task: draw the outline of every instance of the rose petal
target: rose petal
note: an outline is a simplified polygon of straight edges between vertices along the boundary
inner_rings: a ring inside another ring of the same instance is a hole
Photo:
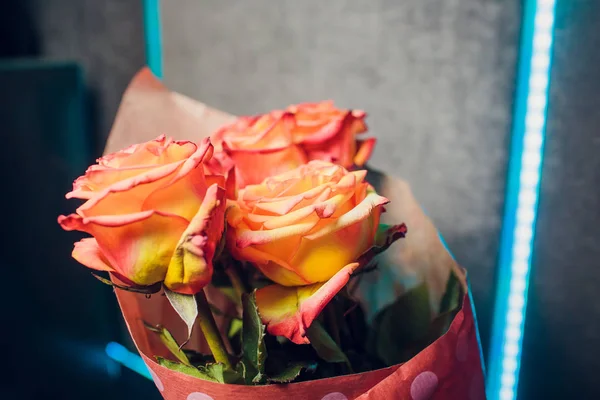
[[[312,282],[304,278],[299,274],[290,268],[284,268],[285,263],[268,262],[264,263],[256,264],[259,270],[268,278],[274,282],[286,287],[290,286],[295,287],[310,285]],[[251,250],[251,252],[258,252],[255,250]],[[272,255],[268,258],[274,258]],[[268,254],[263,252],[262,254]]]
[[[306,199],[312,198],[320,195],[325,188],[330,188],[335,186],[348,172],[341,166],[318,160],[313,160],[293,170],[285,172],[269,177],[259,184],[249,185],[244,188],[240,193],[241,199],[247,202],[259,200],[262,202],[276,202],[300,196]]]
[[[155,168],[179,162],[186,159],[196,151],[197,147],[194,143],[184,141],[178,142],[161,135],[157,139],[144,143],[133,145],[119,152],[107,155],[98,159],[98,164],[90,166],[84,175],[75,180],[72,191],[67,194],[67,198],[77,198],[88,199],[98,192],[117,182],[134,177]]]
[[[89,217],[103,215],[128,214],[142,211],[142,206],[143,202],[151,193],[167,184],[181,166],[183,162],[179,162],[162,166],[148,170],[144,173],[115,183],[104,189],[94,194],[91,198],[78,208],[76,212],[82,216]]]
[[[255,150],[259,151],[286,148],[292,144],[292,136],[291,132],[295,125],[295,119],[291,113],[276,111],[270,113],[253,117],[241,117],[233,123],[222,128],[212,136],[222,143],[224,148],[227,147],[232,150],[243,150],[247,151]]]
[[[164,280],[171,257],[179,239],[188,225],[188,221],[182,217],[151,210],[134,214],[113,216],[102,216],[85,218],[75,214],[59,217],[58,222],[66,230],[78,230],[86,232],[94,236],[100,249],[108,262],[116,272],[135,283],[142,286],[150,285]]]
[[[94,238],[85,238],[74,244],[74,248],[72,253],[72,257],[79,262],[87,267],[96,270],[113,272],[113,268],[109,265],[107,260],[102,254],[97,242]]]
[[[187,159],[197,148],[196,144],[190,141],[176,141],[163,134],[150,141],[132,145],[120,151],[103,156],[97,160],[99,165],[111,168],[121,168],[142,165],[163,165]]]
[[[186,175],[173,183],[158,188],[149,194],[140,206],[140,211],[155,210],[171,214],[178,215],[190,221],[194,217],[203,201],[208,183],[201,166],[191,171]],[[135,192],[127,192],[118,195],[120,199],[126,200],[128,193],[132,194]],[[222,184],[223,178],[216,180]]]
[[[290,240],[286,243],[279,242],[274,244],[275,249],[271,246],[268,246],[268,250],[276,250],[278,251],[264,251],[260,248],[252,246],[241,248],[230,244],[235,242],[235,229],[231,228],[227,230],[227,241],[230,245],[229,248],[233,256],[237,259],[248,261],[254,263],[257,268],[266,276],[275,282],[285,285],[297,286],[298,285],[306,285],[312,283],[296,272],[281,256],[285,256],[287,252],[294,254],[300,242],[300,238]],[[228,219],[231,211],[227,213]]]
[[[370,158],[374,149],[376,142],[376,138],[370,138],[363,141],[357,141],[358,150],[357,151],[353,161],[356,166],[360,167],[364,165]]]
[[[258,213],[262,211],[268,213],[271,215],[275,214],[281,216],[288,214],[291,211],[303,200],[305,196],[299,195],[291,197],[278,197],[255,203],[255,209],[252,211]]]
[[[262,321],[267,325],[267,329],[270,334],[285,337],[297,344],[308,344],[309,340],[306,336],[306,330],[330,301],[347,283],[351,275],[360,264],[354,263],[343,268],[326,283],[299,287],[286,287],[278,285],[272,285],[256,290],[256,301]]]
[[[235,245],[239,248],[244,248],[253,245],[258,245],[272,242],[278,240],[284,239],[290,237],[306,235],[318,222],[318,218],[305,220],[304,222],[269,230],[255,231],[238,229]]]
[[[320,218],[329,218],[354,194],[350,192],[346,194],[339,194],[331,197],[325,200],[317,199],[315,204],[310,205],[290,211],[283,215],[262,215],[250,213],[244,216],[245,220],[260,224],[263,228],[268,230],[288,227],[295,224],[305,222],[307,218],[314,219],[313,213]],[[322,194],[329,194],[331,190],[327,189]]]
[[[342,119],[337,119],[337,124],[328,126],[327,136],[320,132],[316,132],[311,135],[305,135],[302,141],[302,147],[306,150],[309,159],[314,160],[316,159],[330,161],[343,166],[347,168],[352,166],[354,157],[357,151],[356,135],[366,131],[366,126],[363,120],[364,114],[358,119],[352,112],[347,111]]]
[[[317,240],[302,239],[295,251],[290,253],[286,259],[293,266],[295,271],[314,283],[327,281],[346,265],[357,260],[362,253],[372,246],[376,228],[379,218],[379,212],[375,211],[365,219],[321,237]],[[316,232],[327,227],[327,222],[323,220],[321,226],[312,230]],[[269,249],[274,248],[268,243]]]
[[[312,124],[300,121],[296,130],[296,140],[301,143],[309,145],[312,144],[320,144],[335,137],[344,127],[345,119],[343,115],[336,116],[334,120],[324,123],[317,124],[317,123]],[[322,125],[319,128],[318,125]]]
[[[342,229],[367,218],[372,212],[373,208],[389,203],[389,199],[378,195],[375,191],[367,194],[364,200],[355,207],[352,210],[338,218],[334,223],[329,224],[322,229],[320,229],[314,233],[305,237],[307,240],[316,240],[331,233]]]
[[[126,214],[152,209],[163,211],[163,209],[153,201],[151,195],[155,192],[172,185],[194,172],[193,176],[181,185],[180,190],[188,187],[192,195],[173,196],[171,189],[163,196],[156,194],[160,199],[168,201],[179,200],[183,198],[191,199],[192,204],[184,203],[165,205],[164,212],[177,214],[176,208],[182,208],[184,214],[191,218],[199,203],[204,192],[205,185],[203,177],[203,169],[200,165],[203,161],[211,157],[213,148],[209,140],[205,138],[195,149],[194,153],[184,160],[160,166],[124,180],[116,182],[92,197],[85,203],[77,209],[77,213],[86,217],[103,215]]]
[[[245,139],[237,143],[240,147],[237,149],[254,149],[258,150],[278,148],[283,148],[292,144],[292,137],[291,132],[295,125],[296,121],[292,114],[288,113],[281,113],[274,111],[275,112],[261,116],[255,123],[251,130],[258,132],[255,136],[240,136]]]
[[[367,129],[364,120],[366,115],[363,111],[357,110],[347,110],[335,108],[333,101],[324,101],[316,103],[304,103],[290,106],[287,110],[295,114],[297,122],[297,126],[294,130],[294,138],[296,142],[308,145],[322,145],[329,142],[337,136],[349,126],[352,137],[357,134],[364,133]]]
[[[209,138],[204,138],[200,143],[195,152],[185,160],[182,166],[175,177],[174,176],[173,181],[180,179],[185,176],[190,172],[195,169],[202,163],[207,160],[211,159],[214,152],[214,148],[211,143]]]
[[[245,220],[253,223],[260,224],[265,229],[275,229],[291,225],[301,221],[310,216],[315,211],[313,206],[307,206],[280,216],[265,215],[250,213],[244,216]]]
[[[143,174],[156,167],[155,165],[130,167],[115,169],[95,165],[88,168],[85,175],[81,176],[74,181],[72,191],[66,194],[67,199],[73,198],[88,199],[92,197],[102,190],[119,181],[131,178],[135,176]]]
[[[212,277],[213,267],[212,262],[217,247],[220,242],[224,227],[226,200],[225,190],[214,184],[207,191],[201,206],[180,239],[172,258],[169,264],[164,283],[170,290],[184,294],[194,294],[198,292],[209,283]]]
[[[257,151],[231,150],[225,147],[225,151],[232,160],[236,168],[236,178],[239,189],[251,184],[256,184],[261,182],[266,178],[295,168],[307,162],[308,161],[305,152],[299,147],[291,144],[290,146],[273,150]]]

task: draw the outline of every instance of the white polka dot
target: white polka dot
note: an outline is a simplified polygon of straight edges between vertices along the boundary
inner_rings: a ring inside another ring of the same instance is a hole
[[[206,394],[198,392],[193,392],[187,396],[187,400],[214,400],[212,397]]]
[[[348,400],[348,398],[343,394],[339,392],[332,392],[322,397],[322,400]]]
[[[410,392],[413,400],[427,400],[431,398],[437,387],[438,383],[438,378],[435,373],[430,371],[426,371],[419,374],[414,380],[411,385]]]
[[[164,390],[164,386],[161,380],[157,374],[150,368],[148,368],[150,374],[156,386],[160,392],[163,392]]]
[[[458,361],[462,362],[466,361],[466,360],[468,356],[469,346],[466,334],[460,333],[457,339],[456,346],[455,352],[456,350],[456,357]]]

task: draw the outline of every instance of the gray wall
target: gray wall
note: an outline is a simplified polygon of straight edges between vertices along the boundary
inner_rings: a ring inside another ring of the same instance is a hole
[[[418,197],[441,231],[459,262],[470,270],[483,343],[487,347],[493,301],[494,275],[503,200],[520,16],[519,0],[473,0],[333,1],[278,1],[258,0],[227,2],[188,0],[162,0],[164,47],[164,79],[170,87],[222,109],[238,114],[258,113],[297,102],[332,98],[342,106],[367,110],[371,132],[380,140],[372,164],[388,173],[403,177],[410,181]]]

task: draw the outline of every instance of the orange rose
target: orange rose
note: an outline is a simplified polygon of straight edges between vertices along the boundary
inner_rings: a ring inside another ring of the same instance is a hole
[[[279,111],[275,111],[268,114],[252,117],[241,117],[233,123],[218,130],[211,138],[217,147],[216,155],[225,170],[229,170],[232,166],[236,166],[236,185],[240,187],[260,182],[267,177],[296,168],[308,161],[304,152],[301,148],[293,143],[292,130],[295,123],[292,114]]]
[[[382,208],[389,200],[378,195],[365,180],[366,170],[349,172],[341,166],[323,161],[312,161],[291,171],[268,178],[258,185],[251,185],[239,191],[236,204],[227,215],[229,227],[227,241],[232,255],[239,260],[252,262],[265,275],[278,284],[259,289],[257,293],[257,301],[261,315],[271,334],[285,336],[297,343],[306,343],[305,330],[328,302],[347,282],[351,273],[359,266],[358,258],[374,246]]]
[[[360,110],[344,110],[336,108],[331,100],[317,103],[304,103],[288,107],[287,111],[295,115],[296,125],[293,132],[294,142],[300,144],[305,151],[309,160],[323,160],[330,161],[348,168],[354,165],[362,167],[371,156],[375,143],[375,139],[371,138],[361,141],[357,141],[356,136],[367,131],[367,127],[364,121],[366,113]]]
[[[185,294],[195,294],[211,281],[212,273],[212,259],[223,232],[225,206],[224,177],[205,175],[203,163],[212,157],[213,147],[207,138],[198,146],[192,142],[175,141],[163,135],[152,141],[132,146],[124,150],[103,157],[74,182],[73,190],[66,197],[88,200],[73,214],[59,217],[58,221],[65,230],[81,230],[94,236],[75,243],[73,257],[89,268],[111,272],[127,283],[142,286],[163,282],[168,289]]]
[[[348,168],[354,165],[362,166],[371,155],[376,139],[368,139],[364,141],[357,141],[355,136],[366,131],[366,126],[364,122],[365,113],[361,111],[341,110],[335,108],[332,102],[313,103],[307,103],[291,106],[285,111],[273,111],[265,115],[238,118],[234,123],[223,127],[212,135],[212,140],[216,147],[216,156],[225,171],[236,166],[237,186],[241,188],[247,185],[260,183],[266,178],[295,168],[312,160],[321,160],[334,162]]]

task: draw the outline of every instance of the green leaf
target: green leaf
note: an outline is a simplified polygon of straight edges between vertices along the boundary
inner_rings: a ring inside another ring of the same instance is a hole
[[[452,272],[449,277],[444,295],[440,304],[440,312],[431,323],[430,332],[429,331],[430,342],[434,341],[442,335],[447,332],[455,316],[459,310],[464,293],[462,285],[457,276]]]
[[[197,368],[176,362],[165,359],[161,357],[156,357],[157,361],[160,365],[165,367],[171,370],[179,372],[198,378],[205,380],[215,382],[219,381],[207,369],[201,370]]]
[[[255,292],[242,295],[242,343],[243,355],[242,359],[245,365],[246,373],[246,383],[261,383],[265,381],[264,368],[267,352],[264,340],[265,332],[265,328],[260,318],[256,304]]]
[[[170,332],[165,328],[160,325],[154,326],[148,324],[144,322],[145,327],[158,335],[161,341],[176,358],[185,365],[192,366],[190,361],[185,353],[178,344]]]
[[[231,370],[226,368],[223,364],[219,363],[215,364],[209,364],[204,367],[211,375],[215,377],[219,383],[236,384],[243,384],[244,380],[242,374],[237,371]]]
[[[241,319],[237,318],[233,318],[229,320],[229,324],[227,328],[227,334],[231,348],[234,354],[242,354],[243,350],[242,349],[242,339],[241,335],[242,329],[243,324]]]
[[[463,292],[461,284],[454,272],[451,272],[447,283],[445,292],[440,305],[440,314],[443,313],[452,311],[456,309],[460,306],[461,299],[463,295]]]
[[[235,318],[236,319],[232,319],[228,330],[228,336],[230,339],[236,336],[242,329],[243,325],[242,320]]]
[[[245,377],[246,377],[247,373],[246,371],[246,367],[243,361],[240,361],[236,364],[235,369],[236,371],[240,376]],[[244,382],[245,384],[245,381]]]
[[[407,361],[429,344],[430,336],[431,311],[427,286],[423,283],[404,294],[393,303],[382,310],[375,316],[367,343],[367,348],[370,353],[376,356],[388,365],[392,365]]]
[[[168,300],[173,308],[178,314],[182,320],[187,324],[188,332],[186,343],[190,339],[195,321],[198,315],[198,310],[196,301],[194,295],[187,295],[174,292],[165,287],[164,286],[164,291]]]
[[[204,373],[209,375],[214,378],[217,382],[222,383],[226,383],[225,372],[225,368],[223,364],[219,363],[215,363],[213,364],[207,364],[203,366],[198,366],[197,368]]]
[[[350,368],[350,363],[347,357],[337,344],[319,322],[316,319],[306,331],[307,336],[310,341],[312,346],[315,350],[320,358],[328,362],[335,363],[346,363]]]
[[[288,366],[276,374],[267,378],[268,382],[273,383],[287,383],[291,382],[296,379],[299,375],[303,368],[306,368],[306,364],[302,363],[303,364],[293,364]]]
[[[156,357],[159,364],[174,371],[180,372],[194,377],[209,381],[221,383],[228,383],[232,384],[241,383],[241,376],[235,371],[228,370],[222,363],[216,363],[201,365],[195,367],[168,360],[161,357]]]

